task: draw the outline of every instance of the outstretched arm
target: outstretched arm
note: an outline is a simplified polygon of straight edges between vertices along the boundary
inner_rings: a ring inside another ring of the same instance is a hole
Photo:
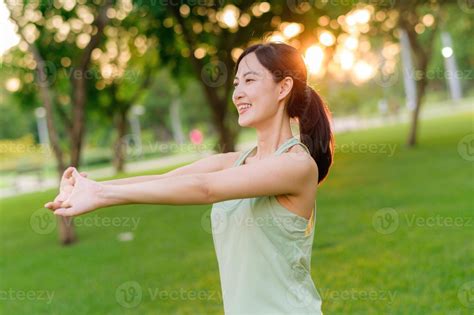
[[[167,177],[182,175],[201,173],[212,172],[221,170],[226,162],[226,160],[230,158],[232,153],[218,153],[198,160],[194,162],[175,169],[168,172],[164,174],[150,175],[138,176],[119,179],[104,181],[99,182],[108,185],[120,185],[138,183],[160,179],[169,178]]]
[[[216,154],[206,157],[187,165],[178,168],[164,174],[154,175],[139,176],[120,179],[100,182],[100,184],[107,185],[122,185],[135,184],[178,176],[213,172],[221,170],[229,166],[236,158],[239,152],[228,152]],[[74,180],[72,173],[73,167],[69,167],[64,173],[60,188],[60,192],[54,201],[46,203],[44,207],[54,210],[61,208],[62,203],[68,198],[72,191]],[[88,176],[84,173],[80,173],[85,177]],[[68,186],[64,188],[65,184],[63,183],[68,183]]]
[[[55,214],[66,216],[73,216],[82,214],[99,208],[127,204],[207,204],[229,199],[246,198],[269,195],[292,194],[299,194],[305,185],[312,184],[317,185],[317,165],[309,155],[302,153],[290,153],[279,156],[275,156],[247,165],[225,169],[217,172],[183,175],[139,183],[120,185],[106,185],[92,181],[81,176],[74,169],[75,186],[70,198],[63,203],[62,208],[56,210]]]

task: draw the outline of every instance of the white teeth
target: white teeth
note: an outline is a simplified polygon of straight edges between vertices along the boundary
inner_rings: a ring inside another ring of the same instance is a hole
[[[239,106],[239,110],[243,110],[248,108],[252,106],[248,104],[245,105],[243,105]]]

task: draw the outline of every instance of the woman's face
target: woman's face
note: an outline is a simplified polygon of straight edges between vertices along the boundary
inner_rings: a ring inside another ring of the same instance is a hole
[[[243,58],[239,64],[238,70],[234,82],[233,102],[239,113],[239,125],[244,126],[255,126],[258,122],[266,120],[274,116],[278,109],[279,89],[278,84],[273,81],[271,73],[259,62],[255,53],[250,53]],[[250,108],[242,107],[243,104],[250,104]]]

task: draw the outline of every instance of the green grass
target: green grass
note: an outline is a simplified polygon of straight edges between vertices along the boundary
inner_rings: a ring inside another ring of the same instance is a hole
[[[335,162],[328,178],[319,188],[317,200],[318,211],[312,260],[312,276],[323,299],[323,313],[331,314],[472,314],[474,310],[463,305],[468,303],[466,287],[474,291],[474,254],[473,183],[474,165],[458,154],[458,144],[462,137],[474,133],[473,116],[466,114],[420,122],[419,146],[410,150],[403,145],[409,126],[401,125],[338,135]],[[139,205],[108,208],[83,216],[76,229],[80,242],[68,247],[58,246],[56,229],[47,235],[34,232],[42,231],[36,220],[42,218],[33,213],[54,196],[55,190],[1,200],[0,216],[1,231],[0,274],[0,314],[223,314],[217,265],[211,235],[208,231],[208,216],[210,205],[189,206]],[[130,309],[119,305],[123,300],[119,286],[128,281],[136,281],[142,289],[142,298],[136,307]],[[116,239],[118,233],[132,230],[131,221],[125,223],[126,218],[139,220],[132,242],[120,242]],[[121,227],[108,226],[105,221],[86,226],[84,218],[96,219],[117,218]],[[50,304],[38,296],[41,292],[55,294]],[[384,146],[395,148],[393,155],[383,152]],[[363,145],[372,144],[372,152],[367,152]],[[21,293],[30,294],[30,298],[20,297]],[[389,221],[398,218],[398,224]]]

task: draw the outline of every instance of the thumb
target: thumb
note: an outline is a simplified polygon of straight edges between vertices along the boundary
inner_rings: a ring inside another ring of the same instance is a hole
[[[75,179],[78,180],[76,179],[81,178],[84,176],[81,176],[81,175],[77,170],[76,168],[73,168],[72,174]]]

